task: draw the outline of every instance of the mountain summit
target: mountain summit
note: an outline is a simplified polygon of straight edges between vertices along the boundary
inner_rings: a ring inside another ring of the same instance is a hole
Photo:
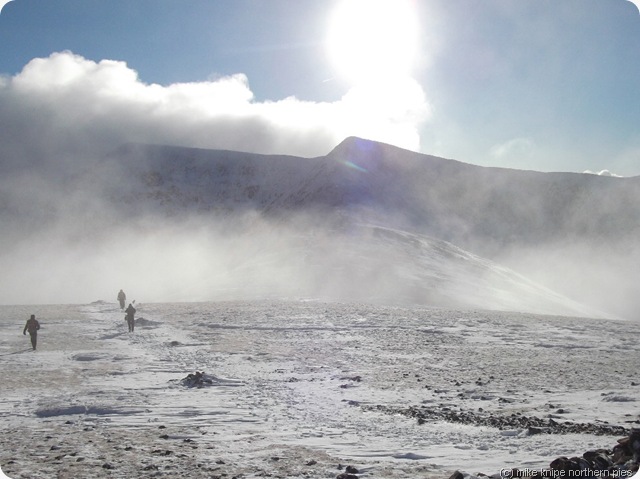
[[[515,245],[538,245],[577,240],[616,241],[637,236],[640,231],[640,177],[620,178],[573,173],[549,173],[482,167],[412,152],[388,145],[357,138],[347,138],[325,157],[307,158],[173,147],[140,145],[123,151],[120,158],[141,182],[136,186],[137,200],[143,202],[162,196],[164,206],[169,207],[173,201],[161,191],[169,185],[175,196],[173,203],[188,205],[190,198],[215,209],[229,203],[264,210],[317,208],[328,207],[342,210],[369,209],[372,213],[387,214],[410,229],[453,241],[457,244],[491,256],[501,249]]]
[[[55,169],[30,169],[28,175],[14,178],[0,193],[0,212],[5,250],[0,266],[11,281],[3,285],[0,300],[9,303],[77,302],[80,290],[91,300],[127,280],[148,301],[185,301],[267,297],[288,297],[449,307],[513,310],[542,313],[633,318],[640,306],[637,272],[640,268],[640,178],[620,178],[572,173],[544,173],[478,166],[408,151],[394,146],[353,137],[343,141],[325,156],[310,158],[130,143],[93,162],[58,164]],[[41,264],[56,274],[42,276]]]
[[[640,178],[619,178],[573,173],[549,173],[482,167],[413,152],[382,143],[352,137],[346,139],[324,157],[308,158],[152,145],[134,145],[121,149],[114,158],[125,167],[131,182],[119,183],[116,196],[125,199],[128,208],[141,214],[162,212],[175,216],[196,214],[228,219],[249,213],[294,235],[308,235],[301,243],[295,242],[287,256],[313,256],[320,246],[309,238],[340,239],[329,260],[334,262],[334,272],[323,282],[336,285],[353,280],[352,276],[337,273],[341,262],[352,272],[360,270],[373,277],[375,268],[392,294],[382,294],[380,288],[357,295],[360,300],[410,296],[411,300],[429,304],[452,303],[485,307],[517,307],[493,300],[502,292],[483,290],[482,280],[466,272],[466,283],[477,281],[479,294],[460,293],[455,301],[440,301],[454,293],[439,294],[447,282],[424,282],[424,275],[414,272],[410,281],[400,277],[420,262],[405,250],[408,243],[451,245],[440,250],[445,257],[456,257],[455,248],[478,260],[476,272],[484,269],[478,265],[484,261],[507,268],[536,285],[559,292],[597,309],[624,316],[629,314],[628,300],[638,291],[631,283],[631,268],[640,258],[636,239],[640,230]],[[344,244],[373,238],[378,238],[359,251],[344,251]],[[388,234],[381,250],[380,231],[396,231],[393,242]],[[535,301],[528,301],[527,310],[553,312],[546,306],[534,307]],[[618,274],[619,284],[613,289],[606,279]],[[437,277],[453,265],[442,263]],[[421,291],[425,293],[402,295],[401,291]],[[629,263],[616,271],[611,264]],[[368,256],[361,253],[375,243]],[[425,270],[436,267],[431,263],[422,265]],[[519,290],[518,294],[526,304],[525,293]],[[323,287],[336,293],[340,287]],[[315,259],[319,277],[321,263]],[[400,256],[407,268],[399,266]]]

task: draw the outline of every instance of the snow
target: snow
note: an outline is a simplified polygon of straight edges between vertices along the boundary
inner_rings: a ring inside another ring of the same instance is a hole
[[[476,166],[412,152],[375,142],[349,137],[326,156],[309,158],[154,145],[114,145],[113,155],[79,167],[70,158],[53,171],[35,167],[23,176],[11,173],[0,190],[1,243],[6,246],[0,254],[0,304],[79,303],[91,301],[116,285],[134,290],[148,301],[198,301],[302,296],[337,301],[376,301],[387,304],[526,311],[533,313],[635,319],[639,305],[637,272],[640,268],[640,249],[637,241],[640,225],[640,178],[611,178],[582,174],[529,172]],[[57,274],[42,275],[42,263]]]
[[[588,450],[613,447],[619,435],[567,434],[527,434],[527,427],[499,428],[439,420],[418,421],[404,414],[384,412],[419,406],[502,417],[517,415],[599,425],[637,426],[640,359],[635,350],[640,325],[634,322],[476,310],[462,310],[325,302],[311,298],[304,300],[225,301],[201,303],[142,303],[138,307],[135,333],[129,333],[118,305],[101,301],[86,305],[0,306],[0,379],[2,383],[0,467],[11,479],[50,477],[295,477],[336,477],[347,464],[357,468],[361,477],[389,478],[420,477],[448,478],[453,471],[493,474],[510,467],[546,468],[555,457],[579,455]],[[36,353],[21,332],[28,315],[35,314],[42,326]],[[188,387],[182,380],[199,371],[208,379],[201,387]]]

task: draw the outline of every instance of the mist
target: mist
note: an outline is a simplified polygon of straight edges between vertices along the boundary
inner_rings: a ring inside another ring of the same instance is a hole
[[[637,312],[640,305],[640,288],[637,278],[637,273],[640,269],[640,246],[635,242],[624,241],[613,243],[605,243],[595,244],[591,241],[584,240],[559,243],[538,248],[531,247],[515,249],[496,260],[516,270],[520,271],[528,277],[583,304],[587,304],[598,310],[609,312],[610,316],[623,319],[637,320]]]
[[[297,247],[295,226],[286,235],[283,224],[261,224],[254,211],[235,212],[234,217],[179,211],[169,221],[164,213],[139,207],[135,198],[147,166],[145,158],[120,159],[117,152],[123,144],[165,144],[311,157],[325,154],[348,134],[381,134],[389,141],[412,149],[419,146],[417,127],[427,108],[421,88],[413,84],[413,96],[391,109],[376,102],[376,92],[349,91],[342,100],[331,103],[306,102],[293,98],[262,102],[255,101],[247,77],[241,73],[204,82],[163,85],[141,83],[136,72],[121,61],[105,60],[95,63],[69,51],[31,60],[17,76],[0,78],[0,217],[3,226],[0,233],[1,303],[78,302],[110,297],[110,291],[121,287],[136,290],[147,300],[205,299],[232,296],[250,281],[254,290],[279,291],[303,284],[296,260],[278,252],[283,258],[267,272],[247,266],[255,255],[257,265],[265,245],[280,245],[283,251]],[[250,218],[251,232],[238,230]],[[365,122],[360,111],[364,101],[368,105]]]
[[[337,190],[326,190],[327,184],[336,184],[335,174],[356,172],[355,179],[366,178],[369,186],[375,171],[375,148],[369,150],[368,174],[332,161],[330,157],[315,159],[255,156],[255,164],[246,162],[246,154],[162,147],[138,147],[95,161],[95,167],[81,174],[53,177],[24,172],[2,182],[3,223],[0,286],[0,304],[32,304],[87,303],[99,300],[112,301],[120,288],[138,302],[218,301],[275,298],[289,298],[411,306],[417,305],[464,309],[495,309],[578,316],[612,317],[609,298],[621,304],[631,299],[622,295],[618,298],[602,289],[602,301],[579,303],[578,299],[593,299],[599,282],[566,290],[562,281],[552,282],[560,264],[552,261],[534,271],[532,265],[540,266],[540,251],[512,254],[512,271],[500,264],[432,236],[417,231],[416,218],[398,198],[406,214],[376,204],[370,190],[351,182],[344,199]],[[317,165],[324,168],[316,184],[298,180],[298,175],[309,178]],[[298,172],[270,163],[279,160],[301,166]],[[244,193],[259,177],[264,181],[254,188],[252,201]],[[267,207],[259,207],[261,196],[268,199]],[[266,170],[252,171],[260,162]],[[221,165],[231,170],[221,175]]]
[[[415,131],[429,110],[422,90],[407,88],[406,104],[389,111],[362,92],[350,92],[341,102],[318,104],[289,98],[278,102],[255,103],[246,77],[238,75],[198,84],[144,85],[124,63],[105,60],[97,64],[66,51],[30,62],[18,76],[0,79],[0,221],[0,304],[77,303],[111,299],[120,288],[139,301],[196,301],[282,297],[530,311],[540,313],[632,318],[640,304],[635,272],[640,264],[638,246],[640,193],[637,179],[563,173],[551,174],[481,167],[411,152],[419,140]],[[350,131],[375,132],[380,129],[388,132],[392,145],[344,137]],[[361,105],[369,101],[367,121],[361,121]]]
[[[526,311],[548,314],[593,315],[598,313],[552,293],[511,271],[439,240],[370,224],[356,224],[322,213],[296,213],[286,218],[264,217],[251,210],[230,217],[193,214],[181,217],[169,217],[150,214],[136,217],[102,214],[96,210],[92,220],[79,221],[72,215],[64,216],[14,242],[0,257],[2,272],[0,302],[7,304],[34,304],[87,303],[99,300],[114,301],[118,289],[123,288],[131,301],[150,302],[214,301],[278,298],[288,298],[410,306],[418,305],[468,309],[473,308]]]
[[[276,294],[287,269],[286,265],[272,265],[259,276],[260,269],[247,267],[253,261],[260,261],[260,242],[274,241],[276,237],[267,233],[250,241],[248,237],[226,232],[226,224],[190,220],[180,220],[170,223],[166,219],[148,218],[106,222],[78,222],[70,218],[60,218],[57,223],[25,238],[12,248],[12,254],[2,256],[0,263],[3,270],[2,302],[17,304],[41,303],[46,304],[71,303],[84,303],[99,300],[114,300],[118,289],[123,288],[131,298],[144,302],[194,301],[248,297],[250,290],[259,294],[261,284],[269,285]]]

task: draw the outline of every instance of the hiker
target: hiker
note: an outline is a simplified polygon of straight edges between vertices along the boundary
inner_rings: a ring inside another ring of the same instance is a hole
[[[125,318],[128,324],[129,330],[129,332],[133,332],[135,323],[134,317],[136,310],[133,306],[131,302],[126,310],[126,314]]]
[[[119,301],[120,307],[122,309],[124,309],[126,299],[126,295],[122,289],[121,288],[117,296],[117,300]]]
[[[30,318],[26,323],[23,331],[23,335],[26,335],[27,330],[29,332],[32,346],[33,350],[36,350],[37,340],[37,332],[40,328],[40,323],[36,320],[35,315],[31,314]]]

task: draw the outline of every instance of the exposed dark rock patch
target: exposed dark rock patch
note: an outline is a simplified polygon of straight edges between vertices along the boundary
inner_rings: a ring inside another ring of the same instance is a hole
[[[181,384],[186,387],[193,388],[200,388],[214,385],[214,378],[208,375],[204,372],[196,371],[195,373],[191,373],[181,380]]]
[[[628,435],[617,440],[616,444],[610,449],[602,449],[590,450],[579,456],[570,457],[562,456],[551,461],[548,468],[534,469],[524,467],[520,468],[504,469],[499,473],[488,476],[494,479],[503,478],[507,479],[520,478],[587,478],[591,479],[600,478],[630,478],[636,474],[640,467],[640,429],[633,429]],[[448,479],[466,479],[474,477],[487,477],[486,473],[473,475],[456,470]]]
[[[515,429],[526,429],[529,434],[568,434],[572,433],[600,435],[621,435],[630,434],[630,430],[622,426],[590,423],[579,423],[568,421],[559,422],[551,418],[545,419],[533,416],[526,416],[519,414],[504,415],[504,416],[489,413],[441,408],[422,406],[412,406],[405,408],[380,405],[373,406],[360,406],[365,410],[378,411],[390,414],[397,414],[416,418],[419,424],[423,424],[429,421],[444,421],[479,426],[495,427],[500,430]]]

